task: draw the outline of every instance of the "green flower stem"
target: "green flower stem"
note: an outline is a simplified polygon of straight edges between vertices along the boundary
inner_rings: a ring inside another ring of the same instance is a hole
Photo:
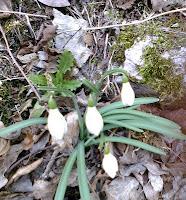
[[[116,73],[117,74],[124,74],[122,75],[127,77],[126,73],[127,75],[126,71],[120,68],[114,68],[116,69],[109,70],[103,74],[100,80],[97,84],[98,85],[96,85],[98,90],[100,91],[101,86],[103,83],[104,79],[108,76]]]
[[[108,142],[115,142],[122,143],[134,146],[151,152],[162,155],[166,155],[166,153],[162,150],[153,146],[150,145],[134,139],[132,139],[125,137],[119,137],[103,136],[102,138],[96,139],[97,140],[91,142],[88,146],[95,144],[98,144]]]
[[[58,186],[56,191],[54,200],[64,200],[65,196],[66,189],[68,184],[68,179],[70,175],[70,173],[74,164],[75,161],[77,157],[77,147],[73,152],[68,159],[66,163],[59,181]]]
[[[24,120],[16,123],[4,128],[0,129],[0,137],[6,137],[13,132],[20,130],[23,128],[25,128],[32,125],[41,124],[46,124],[47,122],[47,118],[33,118],[25,120]]]

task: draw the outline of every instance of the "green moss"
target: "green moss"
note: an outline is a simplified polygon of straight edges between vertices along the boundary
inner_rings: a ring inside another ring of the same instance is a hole
[[[182,75],[175,75],[173,68],[174,67],[172,61],[166,59],[161,56],[164,52],[174,48],[178,47],[183,44],[183,39],[177,36],[176,33],[172,32],[172,28],[170,31],[166,32],[161,28],[164,27],[165,21],[152,21],[136,26],[131,26],[126,28],[121,31],[116,40],[116,42],[113,46],[114,53],[113,60],[116,62],[123,63],[125,59],[125,50],[131,47],[134,43],[134,41],[144,40],[148,34],[148,36],[154,36],[158,38],[153,41],[153,47],[147,47],[144,52],[143,56],[144,62],[144,66],[138,66],[139,71],[142,76],[145,83],[151,86],[159,93],[161,98],[165,99],[166,96],[171,102],[175,96],[177,99],[182,96],[183,91],[182,86],[182,82],[183,78]],[[176,18],[172,19],[169,19],[167,23],[168,27],[170,28],[172,24],[176,23]],[[176,31],[175,27],[173,31]]]
[[[126,28],[125,29],[124,27],[118,36],[116,40],[116,42],[112,47],[112,51],[114,51],[113,60],[120,63],[124,62],[125,58],[125,50],[129,48],[133,45],[135,40],[137,36],[137,35],[134,30],[134,27],[130,26]]]
[[[174,67],[172,62],[170,59],[166,59],[161,56],[161,52],[157,45],[153,47],[147,47],[144,52],[143,56],[144,62],[144,66],[140,67],[139,71],[143,78],[144,83],[148,84],[154,88],[157,92],[159,92],[160,96],[163,99],[169,99],[169,101],[174,101],[174,98],[179,99],[182,95],[183,90],[182,88],[182,84],[183,76],[181,75],[175,75],[173,68]]]

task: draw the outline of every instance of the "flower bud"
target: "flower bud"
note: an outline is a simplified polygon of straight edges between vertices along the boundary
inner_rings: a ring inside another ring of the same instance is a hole
[[[135,94],[129,82],[127,81],[128,82],[123,82],[122,86],[121,95],[121,99],[124,105],[131,106],[133,105],[135,98]]]
[[[57,143],[58,140],[62,140],[65,133],[66,135],[67,131],[67,123],[64,117],[60,112],[54,99],[51,97],[49,101],[49,109],[48,114],[49,112],[48,119],[48,129],[52,137],[52,143]]]
[[[114,178],[115,177],[118,170],[118,164],[117,160],[115,156],[109,152],[110,153],[104,154],[103,162],[102,160],[102,166],[106,173],[112,178]]]
[[[87,128],[90,133],[96,136],[98,136],[102,130],[103,128],[104,122],[103,124],[103,119],[101,115],[97,109],[96,106],[90,107],[92,106],[88,106],[87,109],[85,116],[85,123]]]

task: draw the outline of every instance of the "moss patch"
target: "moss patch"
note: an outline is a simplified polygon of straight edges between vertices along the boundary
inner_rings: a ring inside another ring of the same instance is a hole
[[[144,83],[151,85],[160,95],[164,100],[169,99],[169,101],[174,101],[175,99],[174,98],[178,99],[182,97],[183,91],[182,84],[183,76],[181,75],[175,75],[174,70],[174,66],[170,59],[166,59],[162,57],[160,52],[161,52],[157,46],[153,47],[147,47],[144,52],[143,56],[144,62],[144,66],[140,67],[139,71],[143,78]]]
[[[182,85],[183,75],[175,75],[174,70],[174,65],[170,59],[168,60],[161,56],[164,52],[183,45],[183,38],[178,36],[177,37],[177,32],[176,28],[172,29],[171,30],[171,26],[177,22],[181,25],[181,22],[179,18],[174,16],[174,17],[166,20],[164,19],[161,21],[152,21],[142,24],[138,26],[132,26],[122,29],[116,40],[116,42],[113,46],[114,53],[113,60],[119,63],[123,63],[125,59],[125,50],[131,47],[134,43],[134,41],[139,41],[145,39],[147,35],[150,36],[154,36],[158,39],[153,41],[153,47],[147,47],[144,52],[143,56],[144,62],[144,66],[138,66],[139,71],[143,78],[143,82],[149,85],[157,91],[162,99],[168,98],[172,102],[174,98],[178,99],[182,97],[183,91]],[[165,23],[170,30],[166,32],[163,28]],[[180,31],[178,26],[178,32]]]

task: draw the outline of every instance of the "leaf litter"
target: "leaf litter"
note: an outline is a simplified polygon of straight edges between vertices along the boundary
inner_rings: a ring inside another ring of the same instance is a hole
[[[28,39],[27,42],[20,44],[20,48],[17,54],[17,59],[24,65],[26,72],[43,73],[52,71],[56,73],[56,66],[59,53],[64,51],[64,49],[70,50],[76,59],[79,68],[87,67],[87,61],[91,60],[91,68],[86,68],[86,72],[90,70],[89,74],[94,74],[91,70],[98,66],[104,71],[108,66],[97,62],[95,55],[103,59],[103,48],[109,54],[108,48],[110,48],[112,41],[107,42],[107,35],[113,39],[117,30],[100,30],[94,33],[84,31],[91,23],[91,19],[95,26],[100,24],[107,25],[114,21],[112,14],[116,10],[120,9],[125,11],[132,19],[136,19],[131,11],[136,5],[136,1],[116,1],[112,1],[113,5],[105,5],[105,11],[111,9],[109,21],[104,19],[102,10],[102,3],[93,5],[89,10],[88,17],[86,15],[86,8],[89,8],[89,4],[82,4],[84,9],[83,11],[78,6],[74,11],[69,7],[57,10],[50,8],[45,9],[44,5],[55,7],[71,6],[68,1],[57,1],[39,0],[40,4],[46,13],[53,14],[53,21],[45,24],[40,20],[33,22],[37,37],[35,41]],[[165,138],[159,137],[158,139],[154,137],[147,142],[156,142],[157,146],[162,146],[170,153],[165,157],[158,157],[141,150],[136,150],[131,147],[123,153],[127,146],[122,144],[119,149],[115,144],[115,150],[118,154],[120,166],[120,171],[117,178],[113,180],[108,180],[105,174],[102,174],[99,163],[96,163],[96,158],[88,167],[87,173],[88,173],[90,184],[94,183],[94,189],[99,196],[104,192],[104,198],[113,200],[128,199],[152,199],[157,200],[161,198],[165,200],[172,199],[185,199],[185,192],[186,182],[184,177],[186,173],[185,168],[185,143],[183,142],[169,140]],[[66,160],[66,156],[70,154],[77,143],[79,131],[77,120],[77,113],[71,112],[66,117],[69,122],[69,133],[67,138],[66,149],[58,154],[48,175],[49,179],[45,180],[39,178],[45,170],[53,152],[50,148],[50,137],[45,126],[33,127],[29,130],[23,130],[15,137],[10,140],[0,139],[1,148],[3,153],[0,156],[0,188],[3,190],[0,193],[0,199],[24,199],[25,194],[28,193],[36,199],[52,200],[56,189],[60,174]],[[30,100],[32,92],[27,94],[28,100],[20,107],[19,114],[20,118],[25,115],[31,117],[45,116],[46,107],[36,102],[35,104],[35,99]],[[181,125],[184,132],[185,128],[185,108],[174,110],[154,108],[150,107],[148,111],[158,113],[158,115],[167,117]],[[72,188],[77,186],[77,173],[74,169],[68,185]],[[157,6],[151,1],[154,11],[168,8],[159,4]],[[5,185],[16,194],[4,194]],[[87,105],[86,104],[86,90],[83,97],[83,105]],[[11,7],[7,7],[0,10],[11,10]],[[8,169],[15,165],[14,172]],[[27,195],[26,199],[34,199]],[[97,194],[93,199],[99,199]],[[103,62],[108,63],[107,58]],[[87,155],[92,154],[88,150]],[[37,27],[39,24],[41,31]],[[6,184],[13,182],[9,186]],[[27,183],[27,188],[23,186]],[[137,134],[137,138],[141,138]],[[82,13],[77,10],[80,9]]]

